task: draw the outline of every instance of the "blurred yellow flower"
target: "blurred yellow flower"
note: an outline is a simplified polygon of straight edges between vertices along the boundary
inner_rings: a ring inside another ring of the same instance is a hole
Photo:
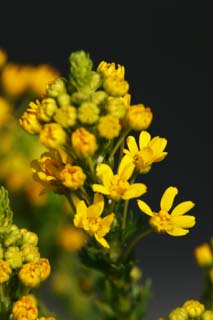
[[[12,272],[12,268],[11,270],[9,263],[8,262],[1,259],[0,260],[0,286],[3,283],[8,281]]]
[[[36,100],[36,102],[31,102],[30,101],[29,106],[27,109],[23,114],[19,120],[20,126],[27,132],[31,134],[37,134],[41,131],[42,127],[41,123],[39,121],[38,117],[37,117],[40,105],[40,104],[39,100]]]
[[[201,316],[205,309],[205,306],[203,304],[196,300],[190,299],[192,300],[187,300],[183,305],[182,307],[187,311],[189,317],[195,319],[193,318],[197,318]]]
[[[110,214],[101,218],[104,208],[104,197],[98,193],[94,193],[94,199],[93,204],[87,207],[83,200],[79,201],[76,208],[76,213],[74,217],[74,224],[77,228],[81,228],[88,232],[89,234],[94,235],[95,239],[105,248],[109,248],[109,244],[104,237],[110,230],[111,225],[114,219],[114,213],[110,213]]]
[[[202,267],[209,266],[213,263],[213,252],[209,244],[207,243],[203,243],[195,248],[194,251],[195,258],[198,265]]]
[[[139,136],[139,149],[138,147],[135,138],[132,136],[128,136],[127,139],[127,143],[128,149],[124,149],[124,153],[129,157],[134,164],[137,170],[141,173],[145,173],[149,171],[153,163],[162,161],[166,156],[168,153],[163,151],[165,148],[167,144],[167,140],[165,138],[161,138],[157,136],[151,139],[151,135],[146,131],[141,131],[141,132]]]
[[[169,215],[169,211],[173,205],[174,199],[178,192],[178,189],[174,187],[168,187],[163,194],[160,204],[160,212],[153,212],[149,206],[145,202],[141,200],[137,200],[138,208],[144,213],[151,217],[149,222],[151,226],[156,232],[161,233],[166,233],[172,236],[181,236],[185,235],[190,231],[187,229],[193,227],[195,224],[195,217],[188,215],[182,216],[187,212],[194,207],[194,203],[192,201],[188,201],[182,202],[175,207]]]
[[[106,164],[102,163],[97,166],[97,175],[100,180],[103,184],[92,184],[92,188],[94,192],[98,192],[108,196],[112,199],[117,201],[121,199],[127,200],[138,197],[145,193],[147,188],[146,188],[145,184],[140,183],[136,183],[130,184],[128,181],[132,174],[134,170],[134,166],[127,157],[123,157],[118,167],[118,172],[114,175],[112,170],[110,166]]]
[[[97,148],[97,143],[95,135],[90,132],[84,128],[82,127],[80,127],[73,132],[71,136],[71,140],[72,146],[76,154],[77,155],[83,157],[92,156],[95,152]]]
[[[87,237],[83,231],[73,226],[69,225],[63,225],[65,226],[61,226],[58,232],[57,241],[60,246],[65,250],[71,252],[77,251],[81,249],[82,247],[86,242]]]
[[[100,116],[99,122],[97,128],[100,135],[102,137],[110,140],[114,138],[118,137],[119,134],[121,129],[121,125],[119,119],[109,114],[101,117]]]
[[[128,111],[127,109],[126,120],[127,126],[131,129],[138,131],[147,129],[150,125],[152,121],[153,117],[153,114],[150,108],[148,107],[146,107],[142,104],[136,104],[138,105],[133,105],[129,106]]]
[[[4,49],[0,48],[0,69],[4,66],[7,61],[8,57],[7,53]]]
[[[6,99],[0,96],[0,128],[7,124],[8,122],[11,118],[12,114],[12,107]]]

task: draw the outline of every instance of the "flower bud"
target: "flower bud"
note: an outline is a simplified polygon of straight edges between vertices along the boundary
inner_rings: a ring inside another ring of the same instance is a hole
[[[3,283],[8,281],[12,272],[12,271],[8,262],[1,259],[0,260],[0,286]]]
[[[121,98],[112,97],[108,97],[106,108],[107,112],[113,116],[114,117],[120,119],[124,117],[126,113],[127,109],[126,105],[125,104],[123,99]]]
[[[12,245],[15,245],[19,243],[21,239],[21,234],[20,230],[17,226],[13,224],[13,225],[10,226],[6,235],[5,236],[4,240],[4,244],[7,248],[8,247]]]
[[[129,85],[127,81],[119,79],[120,78],[114,77],[107,77],[104,81],[103,86],[106,92],[110,95],[114,97],[121,97],[125,95],[128,91],[129,89]]]
[[[139,105],[133,105],[128,108],[126,118],[127,124],[129,127],[130,128],[137,131],[146,129],[150,126],[153,116],[153,115],[150,108],[144,108],[146,107],[142,104],[137,104]]]
[[[28,296],[22,296],[21,299],[13,303],[12,311],[13,319],[16,320],[36,320],[38,316],[38,310],[35,302],[31,295],[26,295]]]
[[[67,106],[69,106],[71,101],[71,96],[67,93],[63,93],[57,96],[57,100],[59,104],[60,107]]]
[[[19,120],[20,125],[24,130],[30,134],[37,134],[41,131],[42,127],[42,126],[37,116],[40,105],[40,104],[38,101],[37,104],[33,102],[32,102],[28,105],[30,106],[23,114]]]
[[[40,257],[40,255],[38,247],[28,244],[24,244],[23,246],[22,244],[21,250],[24,262],[31,262],[35,263],[39,261]]]
[[[203,312],[204,312],[205,308],[203,304],[196,300],[187,300],[183,305],[182,307],[185,309],[188,314],[189,317],[193,318],[200,317]]]
[[[89,100],[90,96],[89,94],[84,92],[78,91],[76,92],[74,92],[71,97],[71,102],[75,105],[80,105],[81,103],[86,101]]]
[[[74,190],[76,190],[83,185],[86,178],[86,176],[83,171],[81,167],[77,166],[73,166],[69,164],[66,164],[64,168],[60,173],[60,177],[63,184],[65,186]]]
[[[47,125],[46,123],[40,133],[40,143],[47,147],[47,148],[51,148],[56,149],[61,147],[66,141],[66,133],[61,126],[57,123],[48,123]]]
[[[62,94],[66,93],[66,88],[65,79],[61,78],[58,78],[52,82],[48,84],[47,89],[47,93],[49,97],[54,98],[58,97],[61,93]]]
[[[99,115],[100,110],[96,104],[92,102],[83,102],[80,106],[78,110],[78,117],[81,122],[85,124],[93,124],[98,121]]]
[[[49,276],[51,271],[51,267],[49,263],[49,260],[45,258],[41,258],[37,264],[40,271],[40,281],[44,281]]]
[[[213,311],[211,310],[208,310],[204,311],[204,312],[201,317],[201,320],[213,320]]]
[[[71,136],[71,140],[72,146],[76,154],[83,157],[92,156],[95,152],[97,148],[97,144],[95,135],[89,132],[89,131],[82,127],[80,127],[73,132]]]
[[[188,315],[185,309],[181,307],[179,307],[175,309],[169,314],[168,319],[169,320],[188,320]]]
[[[213,253],[209,244],[207,243],[203,243],[195,248],[194,253],[196,261],[197,262],[199,266],[204,267],[210,266],[213,262]]]
[[[121,129],[121,125],[119,119],[109,114],[110,115],[108,115],[101,117],[100,116],[99,122],[97,128],[100,135],[102,137],[110,140],[115,138],[118,137],[119,134]]]
[[[107,94],[105,91],[99,90],[100,91],[96,91],[91,94],[91,101],[97,105],[100,105],[104,103],[107,98],[108,95]]]
[[[30,263],[23,264],[18,274],[19,281],[20,280],[23,284],[24,286],[32,288],[38,287],[40,284],[40,278],[41,274],[39,266],[35,263],[29,262]]]
[[[55,99],[51,98],[44,98],[46,99],[42,99],[38,112],[38,119],[43,121],[46,122],[52,121],[51,120],[52,118],[57,109],[58,109],[57,104]]]
[[[76,109],[74,106],[68,105],[60,108],[58,108],[54,117],[54,120],[60,125],[65,128],[71,127],[75,125],[76,121],[77,114]]]
[[[21,250],[20,252],[19,247],[12,246],[6,249],[4,257],[5,259],[9,264],[12,269],[20,268],[21,267],[23,262]]]
[[[22,237],[22,245],[25,244],[31,245],[33,246],[37,246],[38,242],[38,237],[36,233],[29,231],[26,229],[23,228],[21,229],[20,230]]]

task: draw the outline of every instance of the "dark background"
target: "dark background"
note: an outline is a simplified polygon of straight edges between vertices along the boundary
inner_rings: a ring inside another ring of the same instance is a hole
[[[202,278],[193,256],[194,247],[204,241],[208,241],[213,233],[212,193],[213,189],[212,148],[212,89],[213,85],[212,64],[213,51],[212,47],[213,29],[210,1],[159,1],[115,1],[111,3],[107,1],[79,1],[31,3],[24,4],[20,1],[16,8],[14,2],[6,8],[1,7],[0,32],[0,46],[6,49],[12,61],[27,63],[49,63],[57,67],[64,76],[68,71],[68,56],[73,51],[81,49],[88,51],[96,67],[101,60],[123,64],[126,69],[126,78],[129,82],[133,103],[143,103],[151,108],[154,115],[153,122],[149,130],[152,136],[159,135],[168,139],[168,156],[163,162],[155,165],[147,178],[149,197],[153,209],[158,210],[161,196],[166,187],[170,185],[177,186],[180,191],[176,201],[191,200],[197,203],[192,212],[196,217],[197,223],[187,236],[178,238],[153,234],[140,243],[137,248],[144,276],[152,277],[154,295],[147,320],[154,320],[180,305],[187,299],[199,299],[202,287]]]

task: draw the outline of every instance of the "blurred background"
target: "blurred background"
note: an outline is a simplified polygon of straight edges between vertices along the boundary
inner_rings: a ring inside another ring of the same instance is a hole
[[[47,2],[24,5],[14,3],[9,7],[2,5],[0,24],[0,47],[7,51],[10,61],[26,64],[35,64],[48,63],[65,76],[68,72],[68,57],[71,52],[82,49],[89,52],[95,67],[101,60],[123,64],[126,69],[126,78],[129,83],[133,103],[142,103],[151,108],[154,115],[153,121],[149,130],[153,136],[157,135],[168,138],[168,157],[158,165],[155,165],[146,179],[148,190],[148,199],[154,208],[158,211],[161,194],[169,184],[178,187],[179,191],[177,201],[192,200],[196,205],[192,213],[196,216],[197,224],[186,237],[176,238],[165,236],[151,235],[138,245],[137,250],[144,276],[152,277],[153,297],[146,320],[154,320],[164,315],[187,299],[198,299],[202,288],[202,274],[194,260],[193,251],[198,244],[208,241],[213,233],[212,193],[213,189],[212,148],[212,101],[213,85],[212,66],[213,48],[212,44],[213,34],[213,25],[209,1],[165,1],[97,2],[63,1],[48,4]]]

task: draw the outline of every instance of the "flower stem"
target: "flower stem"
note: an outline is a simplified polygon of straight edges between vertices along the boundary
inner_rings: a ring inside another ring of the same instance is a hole
[[[122,219],[122,231],[123,233],[126,227],[126,224],[128,209],[129,200],[126,200],[124,204],[123,214]]]
[[[127,247],[123,256],[123,260],[125,261],[128,257],[131,252],[139,240],[140,240],[148,235],[152,232],[154,231],[150,228],[146,230],[142,233],[141,233],[134,238]]]
[[[129,130],[124,130],[120,137],[117,141],[109,156],[109,160],[111,160],[114,156],[116,152],[124,140],[125,136],[127,135],[130,130],[128,129]]]

